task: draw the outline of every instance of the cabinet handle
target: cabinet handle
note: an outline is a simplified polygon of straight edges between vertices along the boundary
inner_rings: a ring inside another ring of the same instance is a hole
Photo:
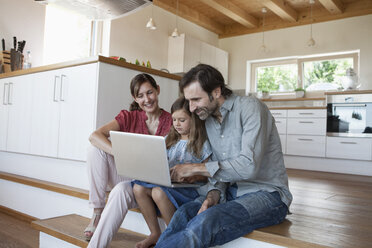
[[[276,123],[281,123],[281,121],[276,121]]]
[[[3,105],[7,105],[7,97],[9,93],[7,92],[8,90],[8,83],[4,83],[3,99]]]
[[[342,144],[357,144],[357,142],[339,142]]]
[[[298,140],[303,141],[313,141],[313,139],[299,138],[298,139]]]
[[[308,113],[298,113],[301,115],[313,115],[315,113],[310,113],[312,112]]]
[[[276,112],[272,113],[272,115],[282,115],[282,113],[274,113]]]
[[[13,91],[13,83],[10,82],[9,84],[8,91],[8,105],[12,105],[12,97],[13,93],[12,95]]]
[[[54,85],[53,102],[54,100],[54,102],[58,102],[58,100],[56,95],[57,91],[56,93],[57,89],[57,80],[59,77],[60,76],[55,76]]]
[[[61,76],[61,80],[60,95],[60,101],[65,101],[64,96],[64,89],[63,84],[64,86],[64,82],[63,78],[67,76],[62,74]]]
[[[315,123],[312,121],[299,121],[299,123]]]

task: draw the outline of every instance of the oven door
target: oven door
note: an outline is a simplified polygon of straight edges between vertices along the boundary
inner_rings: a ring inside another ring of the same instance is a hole
[[[353,102],[349,103],[345,102],[346,103],[327,103],[327,136],[333,136],[356,137],[372,137],[372,103],[359,103]]]

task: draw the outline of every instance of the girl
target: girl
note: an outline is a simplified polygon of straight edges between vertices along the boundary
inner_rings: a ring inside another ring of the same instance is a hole
[[[130,111],[123,110],[111,121],[98,129],[92,133],[89,139],[92,145],[89,150],[87,159],[88,177],[90,183],[89,194],[89,204],[94,208],[94,212],[90,222],[84,232],[86,240],[90,240],[93,235],[100,220],[103,210],[105,206],[106,192],[107,187],[113,188],[118,183],[124,191],[126,196],[124,205],[122,207],[121,211],[125,217],[127,209],[136,205],[130,205],[135,202],[131,185],[132,180],[118,175],[111,151],[112,147],[109,137],[110,130],[164,136],[168,133],[172,123],[171,114],[160,108],[158,96],[160,92],[160,88],[152,76],[142,73],[134,77],[130,84],[130,88],[131,94],[134,100],[130,107]],[[111,239],[111,235],[109,231],[104,230],[97,236],[108,237],[105,239]],[[92,246],[97,242],[93,239]],[[110,213],[113,215],[121,215],[117,213]]]
[[[189,163],[194,163],[205,162],[211,154],[211,149],[207,137],[203,121],[191,114],[187,101],[182,97],[174,102],[171,109],[171,113],[173,121],[173,125],[166,139],[166,144],[170,168],[171,167],[178,164]],[[149,227],[151,234],[144,240],[136,244],[136,248],[145,248],[156,244],[161,232],[157,219],[157,211],[159,210],[162,217],[166,223],[168,225],[176,209],[185,203],[193,200],[199,196],[199,189],[189,188],[169,188],[139,181],[133,181],[133,191],[138,205]]]

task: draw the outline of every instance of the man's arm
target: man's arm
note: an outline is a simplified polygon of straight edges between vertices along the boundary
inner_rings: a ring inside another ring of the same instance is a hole
[[[206,198],[203,203],[197,214],[199,214],[211,207],[218,204],[218,203],[220,199],[220,191],[218,190],[212,190],[210,191],[209,191],[206,197]]]

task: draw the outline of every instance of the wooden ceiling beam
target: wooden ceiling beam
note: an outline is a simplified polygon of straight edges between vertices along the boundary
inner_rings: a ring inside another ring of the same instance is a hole
[[[269,0],[271,1],[266,1],[265,0],[264,5],[272,11],[282,19],[292,22],[296,22],[298,17],[298,13],[292,8],[282,0]]]
[[[343,11],[344,7],[341,1],[339,0],[319,0],[319,1],[330,13],[335,14],[341,14]]]
[[[201,0],[201,2],[216,10],[235,21],[239,23],[248,28],[254,28],[258,26],[258,20],[254,17],[245,12],[245,11],[229,1],[223,0]]]
[[[183,4],[179,0],[178,16],[205,28],[212,32],[216,33],[217,34],[223,34],[225,30],[224,26],[221,24],[193,9],[184,4]],[[177,13],[176,1],[172,0],[153,0],[153,4],[165,10],[174,14],[178,14]]]

